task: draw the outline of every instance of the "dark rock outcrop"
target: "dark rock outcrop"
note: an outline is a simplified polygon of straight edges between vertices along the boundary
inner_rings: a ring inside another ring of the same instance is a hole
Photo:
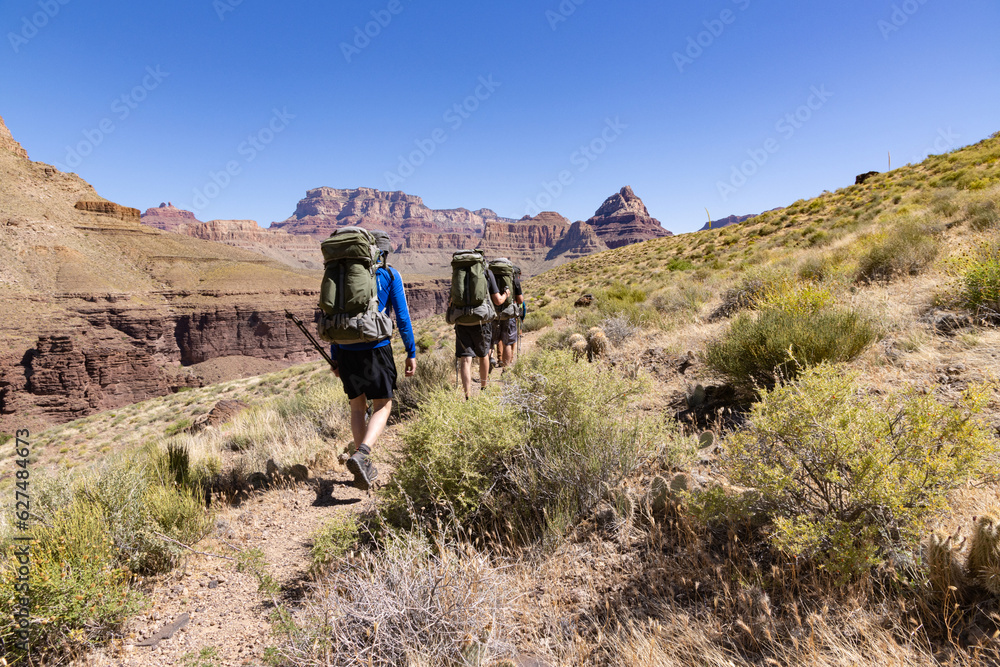
[[[129,207],[125,207],[115,203],[107,201],[78,201],[74,206],[78,210],[110,216],[126,222],[140,223],[141,215],[139,209]]]
[[[856,176],[855,185],[859,185],[864,184],[868,180],[873,177],[881,173],[877,171],[870,171]]]

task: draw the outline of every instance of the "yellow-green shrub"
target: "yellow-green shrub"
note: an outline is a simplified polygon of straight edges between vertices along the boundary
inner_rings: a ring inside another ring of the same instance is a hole
[[[865,250],[859,260],[856,280],[862,282],[885,281],[901,276],[918,274],[931,264],[940,251],[940,242],[936,235],[940,231],[937,227],[926,220],[918,218],[904,218],[898,221],[885,222],[885,229],[862,238],[859,243]]]
[[[756,313],[741,313],[719,339],[708,343],[705,359],[709,366],[727,378],[735,387],[750,391],[758,387],[771,388],[781,379],[794,379],[805,367],[823,362],[840,362],[852,360],[879,337],[875,323],[857,311],[836,306],[830,291],[808,283],[792,289],[775,291],[763,298]]]
[[[466,403],[450,390],[432,394],[403,436],[403,451],[392,478],[383,489],[384,513],[391,523],[409,528],[413,519],[433,525],[438,518],[452,519],[469,530],[494,530],[515,540],[534,539],[548,532],[559,533],[589,510],[600,498],[602,483],[615,486],[646,456],[661,446],[664,429],[655,419],[628,417],[628,404],[642,388],[642,383],[623,379],[610,370],[575,363],[569,353],[560,351],[525,355],[497,388]]]
[[[122,624],[145,604],[142,595],[129,587],[129,572],[119,564],[118,553],[103,512],[88,502],[77,501],[48,517],[45,524],[35,524],[30,551],[30,598],[31,604],[30,645],[36,660],[49,653],[72,654],[89,648],[91,642],[97,642],[120,630]],[[13,551],[24,543],[7,542],[0,574],[0,637],[9,648],[15,645],[13,616],[20,594],[16,590],[18,562]]]
[[[545,312],[538,311],[528,312],[522,324],[522,330],[525,332],[531,332],[540,330],[546,327],[551,326],[553,322],[553,318]]]
[[[946,493],[979,471],[986,457],[997,451],[997,444],[978,416],[990,397],[986,387],[971,387],[953,408],[915,390],[902,391],[881,399],[870,397],[857,386],[858,376],[838,366],[825,364],[804,372],[798,382],[785,384],[763,394],[750,413],[748,427],[726,439],[722,465],[729,480],[755,489],[755,509],[771,517],[773,546],[788,554],[816,558],[823,567],[847,577],[878,562],[888,549],[916,546],[925,518],[946,506]]]

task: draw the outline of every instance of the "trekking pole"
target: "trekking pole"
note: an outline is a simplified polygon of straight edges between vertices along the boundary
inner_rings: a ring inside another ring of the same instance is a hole
[[[295,315],[286,309],[285,314],[286,318],[292,320],[296,325],[306,336],[328,364],[332,368],[336,369],[336,365],[331,358],[328,352],[315,338],[306,328],[303,322]]]

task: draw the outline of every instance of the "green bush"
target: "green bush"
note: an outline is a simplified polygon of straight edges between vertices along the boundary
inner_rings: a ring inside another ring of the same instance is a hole
[[[961,276],[961,304],[978,314],[992,319],[1000,315],[1000,243],[988,242],[979,246],[971,256],[966,259]]]
[[[129,587],[130,573],[119,564],[118,551],[111,537],[108,524],[101,509],[84,501],[76,501],[48,517],[45,523],[35,525],[30,555],[30,596],[31,606],[30,643],[33,656],[43,664],[45,655],[73,655],[88,650],[93,642],[99,642],[119,633],[125,621],[145,604],[142,595]],[[17,588],[19,563],[13,552],[21,543],[5,544],[5,559],[0,570],[0,614],[6,621],[0,625],[0,638],[9,648],[15,645],[11,620],[20,597]]]
[[[409,527],[413,512],[421,518],[453,517],[462,524],[468,521],[480,508],[494,480],[503,457],[523,441],[524,424],[512,406],[503,404],[499,393],[481,394],[471,401],[458,401],[454,390],[439,390],[427,396],[417,417],[403,433],[403,449],[401,457],[390,481],[383,487],[384,513],[394,525]]]
[[[540,330],[553,324],[553,318],[546,313],[538,311],[528,312],[522,324],[522,330],[525,332],[531,332]]]
[[[623,380],[611,371],[576,364],[567,352],[541,352],[525,356],[508,374],[500,392],[482,395],[471,402],[457,401],[452,391],[434,394],[403,436],[404,448],[392,480],[384,487],[385,515],[394,524],[409,529],[414,518],[431,526],[442,516],[473,532],[490,531],[516,541],[532,540],[548,534],[561,534],[599,501],[603,483],[614,487],[662,443],[663,426],[654,420],[630,416],[628,406],[643,387],[639,382]]]
[[[428,333],[424,333],[416,340],[416,344],[418,349],[421,353],[425,353],[431,349],[434,345],[434,340],[432,336]]]
[[[706,363],[729,380],[735,386],[745,391],[760,387],[771,388],[782,379],[793,380],[805,367],[824,362],[845,362],[855,358],[879,337],[876,323],[854,310],[835,306],[828,291],[808,284],[789,291],[773,295],[764,302],[757,313],[741,313],[719,339],[708,344],[705,356]]]
[[[966,215],[970,225],[974,229],[978,231],[983,231],[1000,226],[1000,212],[995,201],[988,200],[970,203],[966,209]]]
[[[939,231],[936,226],[918,218],[908,218],[884,230],[870,235],[859,241],[866,250],[859,260],[858,270],[856,276],[858,282],[886,281],[903,275],[917,275],[933,262],[940,250],[940,242],[936,235]]]
[[[164,432],[165,436],[170,437],[187,430],[192,424],[192,419],[184,418],[167,427]]]
[[[419,356],[415,374],[411,377],[404,377],[399,380],[397,388],[394,394],[395,402],[401,416],[405,417],[411,414],[426,400],[429,395],[438,390],[448,388],[452,386],[455,371],[455,359],[453,355],[442,352]]]
[[[953,408],[913,389],[878,400],[857,387],[857,375],[835,365],[822,365],[804,372],[799,380],[765,393],[751,411],[748,427],[726,439],[722,464],[728,478],[737,484],[754,488],[753,509],[771,518],[773,546],[790,555],[816,558],[821,566],[841,576],[855,575],[876,563],[891,549],[916,547],[925,518],[946,506],[946,493],[980,471],[987,457],[997,451],[997,444],[978,416],[989,400],[990,391],[984,386],[970,388]]]
[[[356,517],[352,515],[344,515],[334,518],[327,522],[312,535],[313,546],[310,551],[313,573],[318,572],[335,561],[343,557],[357,542],[359,538],[359,530]]]
[[[166,571],[175,565],[182,549],[160,537],[157,533],[185,544],[193,544],[203,537],[212,522],[200,498],[200,491],[176,486],[172,478],[163,476],[164,458],[150,447],[131,457],[112,461],[81,481],[76,496],[102,511],[111,538],[118,552],[118,561],[133,572],[148,574]]]

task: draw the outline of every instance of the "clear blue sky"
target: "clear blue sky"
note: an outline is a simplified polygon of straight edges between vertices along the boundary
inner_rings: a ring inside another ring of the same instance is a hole
[[[706,206],[714,217],[763,211],[849,184],[859,172],[885,169],[889,150],[897,166],[932,152],[976,142],[1000,130],[1000,5],[994,0],[847,0],[803,3],[732,0],[615,3],[597,0],[475,2],[408,0],[265,2],[258,0],[176,0],[165,2],[58,0],[5,0],[0,6],[0,114],[34,159],[68,167],[93,184],[104,197],[143,209],[167,200],[197,209],[199,218],[250,218],[265,224],[288,217],[307,189],[321,186],[402,189],[436,208],[489,207],[508,217],[522,217],[535,202],[575,220],[588,218],[606,197],[628,183],[666,227],[678,233],[702,226]]]

